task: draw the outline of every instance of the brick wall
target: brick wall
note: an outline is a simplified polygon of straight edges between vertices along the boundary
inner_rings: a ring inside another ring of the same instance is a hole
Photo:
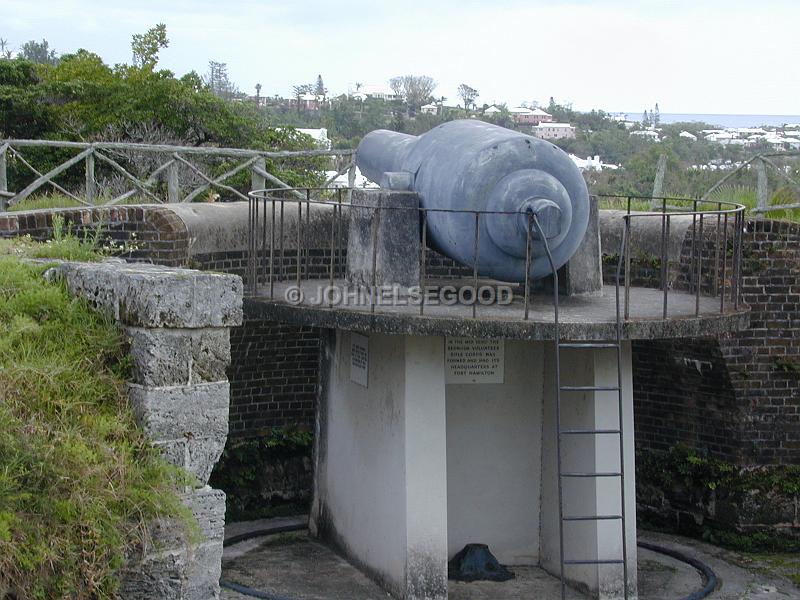
[[[800,464],[800,225],[781,221],[753,219],[747,221],[744,239],[741,288],[743,302],[751,307],[751,323],[749,329],[712,340],[644,341],[634,344],[634,392],[637,444],[640,449],[661,450],[677,443],[684,443],[717,457],[744,465],[773,464]]]
[[[111,239],[115,242],[125,242],[131,250],[121,256],[136,262],[149,262],[170,266],[183,266],[187,264],[189,236],[186,227],[179,217],[166,206],[147,206],[100,207],[48,210],[0,214],[0,237],[12,237],[28,235],[35,239],[42,240],[52,237],[54,215],[58,215],[64,219],[65,226],[78,235],[90,235],[100,227],[100,241]]]
[[[263,320],[246,301],[244,326],[231,330],[231,351],[233,359],[228,374],[231,385],[230,435],[247,435],[268,428],[299,424],[313,425],[314,417],[319,354],[319,330],[309,327],[300,327]]]

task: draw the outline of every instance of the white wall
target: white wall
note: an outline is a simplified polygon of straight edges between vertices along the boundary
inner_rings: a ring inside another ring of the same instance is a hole
[[[442,338],[369,335],[369,383],[367,388],[350,381],[350,332],[336,331],[335,346],[324,351],[331,352],[326,391],[321,406],[321,429],[319,433],[314,496],[311,518],[311,532],[325,536],[401,598],[445,600],[446,594],[447,506],[443,342]]]
[[[505,345],[505,379],[503,384],[447,385],[447,486],[448,550],[450,558],[468,543],[486,543],[501,563],[515,565],[539,563],[539,512],[541,465],[543,347],[541,343],[506,340]]]

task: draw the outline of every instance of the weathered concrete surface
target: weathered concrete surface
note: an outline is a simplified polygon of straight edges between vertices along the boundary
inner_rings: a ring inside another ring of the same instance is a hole
[[[219,598],[219,579],[221,571],[222,543],[224,533],[225,493],[207,486],[184,494],[183,500],[200,526],[201,542],[197,543],[190,539],[194,535],[176,520],[158,520],[147,528],[152,537],[152,543],[148,547],[135,549],[130,554],[126,567],[121,570],[118,597],[125,600],[206,600]]]
[[[165,457],[176,465],[184,468],[197,477],[201,484],[205,484],[224,447],[228,429],[229,383],[222,382],[166,387],[147,387],[134,384],[129,384],[129,398],[136,418],[151,440],[164,451]]]
[[[559,291],[567,296],[578,295],[602,295],[603,288],[601,254],[601,246],[597,198],[590,195],[588,225],[583,240],[575,252],[567,262],[559,271]]]
[[[523,320],[524,308],[518,300],[510,305],[478,306],[478,319],[472,319],[471,305],[425,306],[425,316],[420,316],[417,305],[379,306],[372,315],[369,305],[336,307],[332,309],[312,303],[317,293],[318,281],[303,281],[301,285],[306,299],[304,304],[292,305],[282,301],[287,284],[275,285],[275,300],[261,297],[246,300],[249,304],[248,310],[269,320],[319,327],[394,334],[435,335],[540,340],[552,340],[554,335],[552,295],[535,295],[531,302],[529,320]],[[635,288],[631,293],[631,319],[623,324],[623,337],[627,339],[649,339],[715,336],[747,327],[750,313],[742,307],[738,312],[729,311],[719,314],[719,299],[701,297],[699,318],[694,316],[694,295],[674,291],[669,294],[669,319],[661,319],[663,298],[661,290]],[[560,337],[564,340],[598,340],[615,338],[615,291],[613,286],[605,286],[602,297],[573,297],[560,299]],[[344,285],[340,280],[334,285]]]
[[[631,218],[629,248],[633,257],[639,253],[654,257],[662,257],[662,218],[657,216],[649,217],[635,217]],[[602,253],[606,255],[618,255],[621,248],[621,243],[625,227],[623,216],[627,214],[625,210],[611,210],[605,209],[599,211],[599,225],[601,241]],[[687,234],[692,226],[692,217],[675,213],[670,216],[670,223],[669,234],[665,239],[666,250],[669,262],[674,263],[679,261],[683,244]],[[632,211],[632,215],[641,214]]]
[[[130,354],[133,360],[133,383],[149,386],[165,386],[224,381],[226,377],[226,369],[230,362],[230,337],[228,328],[176,329],[152,329],[137,327],[127,327],[126,331],[130,345]]]
[[[261,590],[276,592],[302,600],[375,600],[388,598],[385,592],[354,567],[329,549],[299,533],[288,536],[261,537],[226,548],[223,560],[223,578]],[[724,600],[784,600],[800,598],[800,589],[784,578],[772,573],[742,566],[743,556],[704,543],[676,536],[646,532],[639,537],[654,543],[679,549],[709,564],[719,576],[720,585],[710,598]],[[511,566],[517,579],[502,583],[484,582],[463,583],[449,582],[448,600],[554,600],[561,597],[559,580],[536,567]],[[640,549],[638,575],[640,600],[676,600],[702,588],[704,582],[700,574],[691,566],[664,555]],[[225,600],[246,600],[246,596],[224,589],[221,596]],[[587,597],[568,587],[567,596],[568,600],[582,600]],[[237,523],[237,531],[242,532],[249,527],[263,528],[264,524]]]
[[[357,284],[371,286],[373,282],[373,252],[375,253],[375,280],[377,285],[397,285],[407,287],[419,284],[420,231],[419,206],[419,196],[413,193],[382,190],[354,190],[352,197],[352,202],[349,214],[349,226],[347,260],[348,280]],[[373,231],[377,225],[376,247],[373,251]]]
[[[238,276],[162,267],[154,265],[105,262],[101,263],[64,263],[51,269],[51,277],[62,277],[71,293],[86,298],[93,306],[127,325],[150,328],[164,327],[175,328],[229,327],[242,324],[242,281]]]

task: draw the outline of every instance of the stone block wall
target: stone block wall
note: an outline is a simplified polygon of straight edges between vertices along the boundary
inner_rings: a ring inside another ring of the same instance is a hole
[[[230,361],[229,329],[242,324],[242,280],[235,276],[112,261],[103,263],[64,263],[48,272],[49,276],[62,279],[73,294],[87,299],[92,306],[120,321],[128,337],[133,367],[127,394],[137,421],[168,461],[186,470],[195,480],[183,490],[182,499],[199,524],[200,541],[194,542],[181,523],[165,519],[149,525],[152,541],[148,547],[134,549],[122,570],[119,596],[128,600],[206,600],[218,597],[224,532],[225,494],[208,486],[209,476],[225,445],[228,432],[229,386],[225,373]]]

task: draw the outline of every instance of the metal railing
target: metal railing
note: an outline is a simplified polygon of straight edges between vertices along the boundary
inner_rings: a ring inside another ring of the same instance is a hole
[[[684,219],[691,217],[691,235],[689,245],[689,265],[681,265],[686,239],[682,240],[680,254],[677,258],[678,266],[686,267],[684,274],[687,288],[695,297],[695,316],[699,316],[703,286],[710,289],[706,296],[719,297],[719,313],[725,313],[726,297],[735,311],[739,309],[742,253],[746,206],[732,202],[668,197],[654,198],[608,195],[601,198],[624,200],[623,233],[619,258],[621,262],[625,290],[624,297],[624,320],[630,319],[630,296],[632,273],[632,257],[635,252],[632,233],[634,222],[645,219],[655,219],[661,221],[658,261],[660,272],[658,287],[662,290],[662,318],[668,318],[669,294],[675,283],[670,278],[670,233],[673,221],[677,218]],[[639,199],[661,203],[661,211],[632,212],[632,203]],[[704,273],[703,262],[710,263],[711,270]]]
[[[248,201],[247,192],[228,185],[227,181],[243,172],[249,172],[251,177],[250,190],[263,189],[269,184],[284,189],[294,189],[267,169],[267,161],[293,160],[320,157],[334,157],[345,163],[324,183],[325,188],[338,177],[346,173],[351,188],[355,177],[354,150],[263,151],[231,148],[199,147],[113,142],[90,143],[47,140],[0,140],[0,211],[19,203],[47,185],[81,205],[87,206],[120,204],[138,195],[148,202],[165,203],[191,202],[214,188],[238,200]],[[22,152],[32,150],[50,149],[76,153],[43,173]],[[104,199],[98,193],[97,164],[132,188]],[[18,191],[9,190],[9,166],[12,162],[36,177]],[[82,186],[69,186],[58,183],[55,179],[83,163],[84,171]],[[207,173],[208,166],[199,163],[219,162],[225,171],[216,175]],[[144,166],[145,173],[132,173],[131,162],[134,157]],[[182,187],[189,188],[184,194]]]
[[[370,251],[371,271],[367,288],[377,290],[377,260],[381,216],[384,211],[418,211],[421,227],[421,241],[418,258],[419,288],[422,292],[418,310],[419,315],[426,314],[426,291],[435,281],[430,272],[429,260],[434,253],[427,246],[427,221],[431,213],[448,212],[466,215],[473,223],[472,243],[474,260],[470,264],[452,265],[459,278],[470,282],[476,291],[480,282],[481,228],[486,217],[520,218],[517,212],[351,205],[348,201],[349,189],[306,188],[289,190],[276,188],[250,192],[246,289],[248,295],[277,300],[276,286],[292,285],[299,288],[306,281],[325,283],[331,288],[344,284],[347,276],[347,235],[350,210],[370,211]],[[670,294],[681,294],[684,309],[691,298],[694,303],[694,316],[715,312],[721,314],[739,309],[742,246],[745,206],[726,202],[661,198],[662,211],[636,212],[630,209],[637,197],[602,197],[623,202],[625,207],[620,216],[622,232],[616,266],[622,275],[613,282],[617,295],[622,287],[624,320],[631,319],[631,289],[636,286],[661,289],[661,318],[670,317]],[[525,259],[527,278],[521,283],[518,319],[530,319],[534,285],[530,275],[532,262],[546,257],[534,257],[534,218],[527,213],[528,225]],[[641,255],[636,247],[634,234],[642,222],[655,219],[661,221],[656,255]],[[677,257],[670,254],[670,230],[679,220],[685,232]],[[636,285],[636,269],[649,269],[649,285]],[[479,302],[473,296],[467,317],[477,318]],[[378,311],[375,294],[369,292],[369,313]],[[701,298],[718,298],[713,304]],[[325,306],[334,308],[330,299]]]

